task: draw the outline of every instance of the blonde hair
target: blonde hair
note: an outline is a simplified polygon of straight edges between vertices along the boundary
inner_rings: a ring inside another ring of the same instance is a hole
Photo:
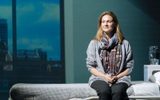
[[[114,24],[115,22],[115,29],[113,30],[115,34],[116,32],[118,37],[119,43],[123,43],[122,42],[124,38],[123,33],[122,33],[119,25],[118,20],[116,16],[113,12],[109,11],[106,11],[104,12],[99,16],[98,23],[98,29],[97,33],[95,37],[96,40],[100,41],[102,37],[103,31],[101,28],[102,17],[105,15],[110,15],[113,19]]]

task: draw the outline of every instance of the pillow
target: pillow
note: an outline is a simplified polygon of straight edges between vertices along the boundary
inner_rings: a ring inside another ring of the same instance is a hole
[[[149,81],[155,83],[156,79],[155,79],[154,75],[152,75],[149,77]]]
[[[156,83],[160,86],[160,71],[156,72],[149,78],[149,81]]]
[[[153,75],[155,79],[155,84],[156,82],[159,86],[160,84],[160,72],[157,72],[153,74]]]

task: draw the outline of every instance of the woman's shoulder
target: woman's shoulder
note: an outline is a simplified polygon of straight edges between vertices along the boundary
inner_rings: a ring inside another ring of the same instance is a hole
[[[127,45],[129,45],[130,44],[128,40],[124,39],[122,43],[122,44]]]
[[[123,40],[122,45],[128,50],[132,49],[131,48],[131,46],[128,40],[124,39],[126,40]]]
[[[90,40],[88,47],[89,48],[93,49],[93,48],[97,47],[98,43],[99,42],[95,39],[91,39],[93,40]]]
[[[93,39],[89,42],[92,44],[94,44],[98,43],[98,40],[97,39]]]

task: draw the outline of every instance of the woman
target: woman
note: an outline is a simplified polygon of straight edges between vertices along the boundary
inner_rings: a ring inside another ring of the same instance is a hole
[[[131,74],[133,67],[134,62],[131,47],[128,41],[124,39],[124,37],[120,29],[119,24],[117,18],[114,13],[110,11],[106,11],[101,14],[98,21],[98,30],[95,39],[91,40],[91,41],[88,46],[87,51],[87,57],[86,62],[88,70],[90,71],[92,75],[91,76],[89,80],[89,83],[92,88],[96,90],[98,97],[99,95],[99,100],[129,100],[127,95],[126,90],[131,84],[130,74]]]

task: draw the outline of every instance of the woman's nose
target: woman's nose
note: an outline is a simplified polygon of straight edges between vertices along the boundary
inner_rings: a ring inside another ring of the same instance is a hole
[[[108,25],[108,22],[105,22],[105,25]]]

